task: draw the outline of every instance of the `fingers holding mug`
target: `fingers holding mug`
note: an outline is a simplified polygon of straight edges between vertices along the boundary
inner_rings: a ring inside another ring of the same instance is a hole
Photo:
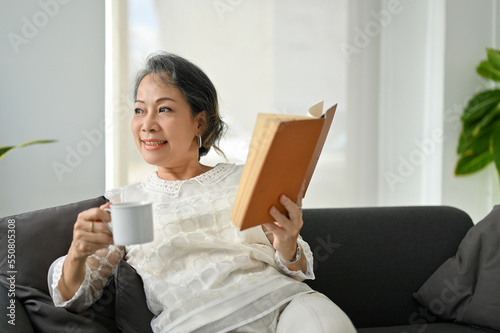
[[[94,253],[99,249],[107,247],[111,244],[113,244],[113,239],[112,234],[103,222],[105,220],[109,220],[109,213],[99,208],[93,208],[79,214],[74,227],[72,247],[75,257],[80,258],[84,258]]]

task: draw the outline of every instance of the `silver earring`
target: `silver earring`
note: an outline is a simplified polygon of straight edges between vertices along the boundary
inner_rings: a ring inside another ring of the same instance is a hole
[[[198,145],[200,149],[202,146],[202,139],[200,134],[198,134]]]

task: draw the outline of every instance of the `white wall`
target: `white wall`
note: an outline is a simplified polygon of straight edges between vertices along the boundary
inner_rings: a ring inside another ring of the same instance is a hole
[[[350,3],[349,44],[358,48],[350,54],[348,116],[348,164],[351,171],[349,181],[354,185],[349,192],[351,205],[449,205],[464,209],[477,223],[500,201],[498,176],[493,166],[477,174],[463,177],[453,176],[457,159],[456,150],[461,125],[459,119],[469,99],[484,83],[474,71],[477,64],[486,57],[485,47],[499,47],[498,27],[500,26],[499,0],[449,0],[383,0],[379,1],[354,0]]]
[[[5,1],[1,2],[0,19],[0,97],[1,101],[0,146],[10,146],[37,139],[57,139],[56,143],[33,146],[12,151],[0,160],[0,216],[63,204],[100,195],[104,192],[104,146],[102,125],[104,120],[104,1],[98,0],[81,1],[73,0]]]
[[[443,204],[453,205],[461,208],[468,212],[476,223],[483,218],[492,208],[496,204],[500,204],[499,183],[499,178],[496,170],[492,164],[484,170],[472,175],[457,177],[453,175],[457,159],[456,150],[461,127],[459,119],[470,98],[478,91],[491,88],[490,81],[483,79],[477,74],[475,69],[481,60],[486,59],[486,47],[500,48],[500,1],[496,0],[491,1],[487,0],[478,1],[462,0],[447,1],[446,14],[446,43],[444,80],[445,78],[444,107],[444,127],[445,139],[443,149],[443,195],[442,200]]]
[[[441,182],[443,130],[442,126],[444,80],[445,8],[445,0],[400,1],[387,0],[382,2],[382,7],[387,14],[386,26],[381,33],[380,55],[379,146],[379,205],[439,204],[441,199]]]
[[[347,163],[347,174],[344,187],[344,196],[348,206],[374,206],[378,205],[379,143],[379,94],[380,32],[369,38],[361,37],[367,26],[377,22],[372,14],[381,12],[381,1],[350,0],[349,5],[349,11],[347,29],[347,37],[339,45],[344,54],[343,61],[348,67],[346,115],[347,119],[347,145],[346,149]]]

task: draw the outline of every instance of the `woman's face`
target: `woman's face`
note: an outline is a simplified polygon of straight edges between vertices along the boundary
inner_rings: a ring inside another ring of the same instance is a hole
[[[187,102],[179,89],[171,85],[166,85],[156,74],[148,74],[140,82],[134,107],[134,114],[131,126],[135,142],[144,159],[148,163],[159,167],[174,168],[198,161],[198,150],[197,139],[198,133],[202,133],[201,113],[194,118]]]

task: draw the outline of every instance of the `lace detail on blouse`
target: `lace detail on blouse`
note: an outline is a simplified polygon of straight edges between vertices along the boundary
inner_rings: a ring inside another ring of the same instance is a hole
[[[91,270],[90,277],[90,290],[94,301],[100,298],[102,295],[104,287],[108,284],[116,269],[118,262],[125,256],[125,251],[123,247],[111,245],[107,248],[98,250],[98,251],[87,258],[86,265]]]
[[[159,178],[155,172],[148,177],[143,183],[145,187],[153,190],[156,192],[160,192],[169,197],[173,198],[178,197],[181,187],[187,180],[168,181],[163,179]]]
[[[104,288],[108,285],[115,272],[119,260],[123,258],[125,254],[124,248],[112,245],[107,248],[99,250],[94,254],[88,257],[86,261],[86,272],[85,277],[76,293],[70,300],[64,301],[57,288],[62,272],[65,256],[60,258],[53,263],[49,270],[48,278],[49,280],[49,290],[55,306],[68,308],[76,312],[82,311],[86,309],[102,296]]]
[[[170,181],[159,178],[156,172],[152,173],[147,179],[143,181],[143,186],[146,188],[171,198],[176,198],[178,197],[183,184],[190,181],[195,181],[204,186],[215,184],[222,180],[234,170],[235,166],[234,164],[218,164],[214,168],[195,177],[187,180]]]

